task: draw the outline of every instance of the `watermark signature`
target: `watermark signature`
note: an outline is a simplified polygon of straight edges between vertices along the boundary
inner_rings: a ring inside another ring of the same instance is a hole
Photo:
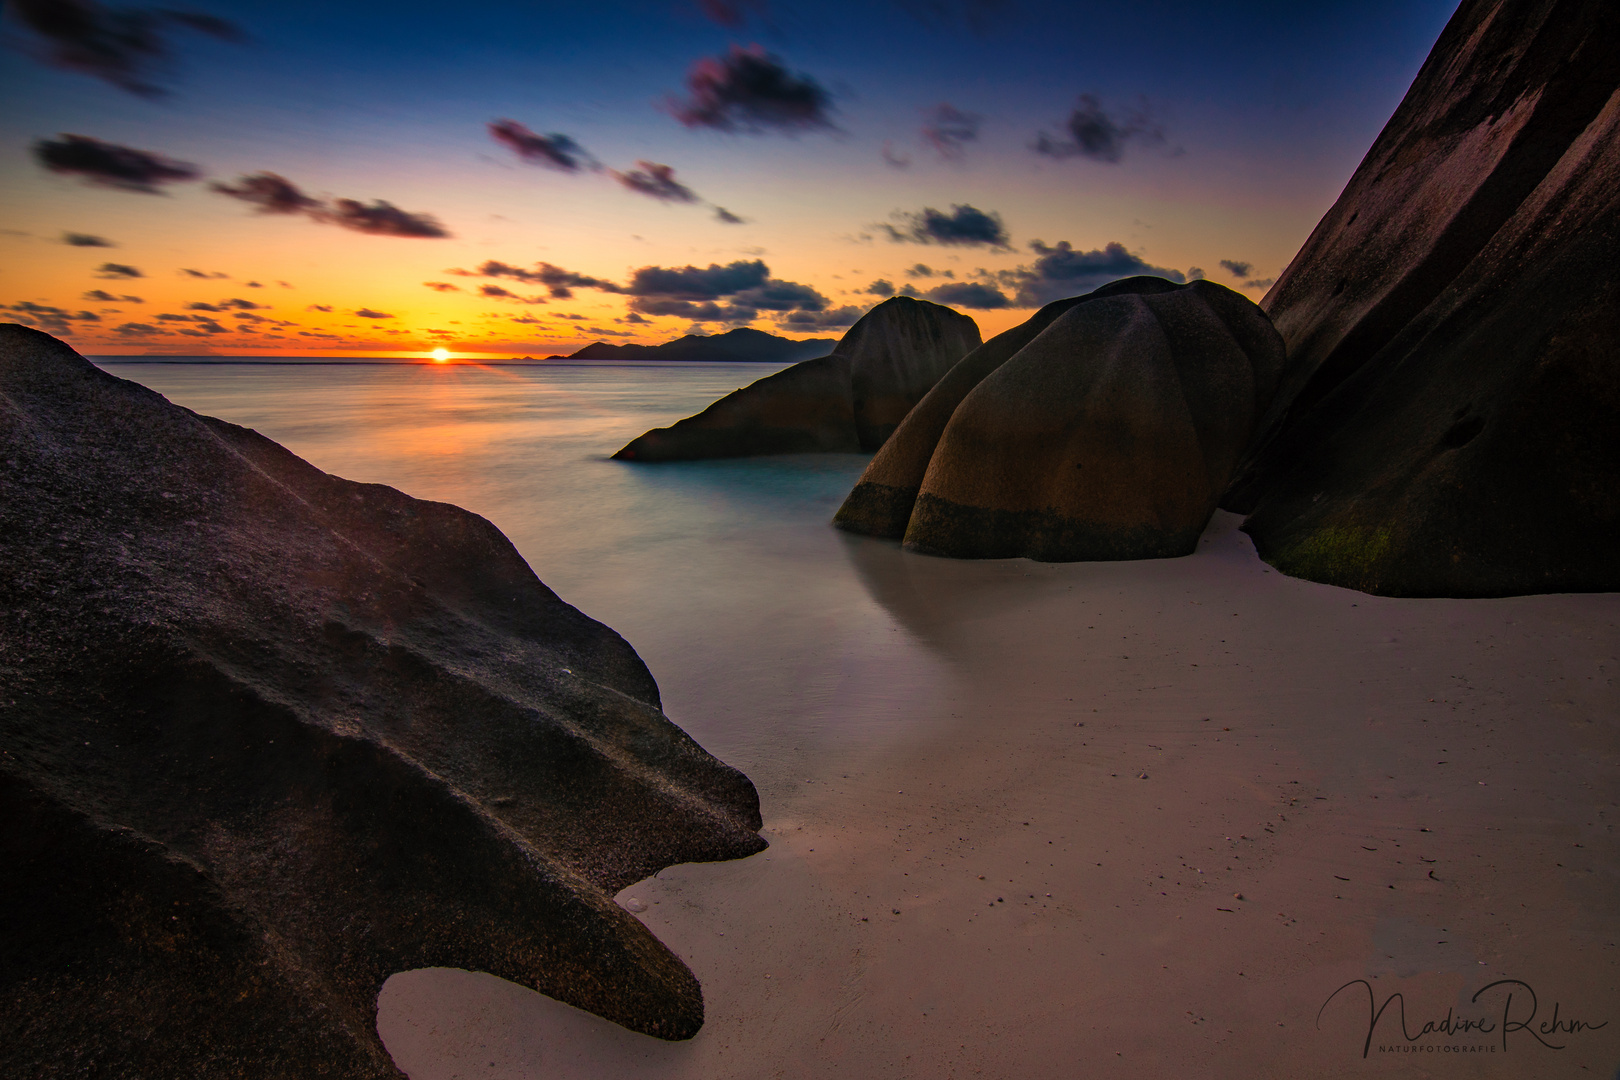
[[[1380,1052],[1410,1052],[1417,1049],[1446,1052],[1497,1052],[1496,1037],[1499,1033],[1501,1052],[1508,1053],[1510,1035],[1522,1046],[1524,1034],[1551,1051],[1565,1049],[1571,1037],[1606,1027],[1609,1021],[1594,1022],[1560,1015],[1561,1003],[1554,1001],[1550,1017],[1537,1022],[1540,1001],[1528,983],[1513,979],[1499,979],[1483,987],[1470,998],[1470,1004],[1480,1006],[1478,1014],[1458,1015],[1455,1007],[1448,1007],[1443,1018],[1425,1020],[1414,1033],[1408,1019],[1404,994],[1394,991],[1379,1005],[1372,985],[1365,979],[1350,980],[1328,997],[1317,1015],[1318,1030],[1324,1013],[1342,993],[1356,986],[1365,990],[1367,1013],[1363,1058],[1368,1057],[1385,1014],[1396,1007],[1384,1031],[1398,1034],[1403,1043],[1379,1043]],[[1476,1034],[1493,1036],[1488,1042],[1465,1044],[1435,1041]],[[1352,991],[1344,1000],[1353,1001],[1360,995]]]

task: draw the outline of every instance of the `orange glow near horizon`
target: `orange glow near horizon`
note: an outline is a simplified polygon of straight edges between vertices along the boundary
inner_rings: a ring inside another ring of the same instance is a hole
[[[431,355],[435,363],[442,364],[447,363],[450,358],[450,352],[446,349],[442,348],[432,349]]]

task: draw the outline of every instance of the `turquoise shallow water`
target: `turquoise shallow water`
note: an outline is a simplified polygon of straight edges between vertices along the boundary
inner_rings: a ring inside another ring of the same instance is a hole
[[[609,455],[642,431],[699,411],[717,397],[785,366],[768,364],[624,363],[479,368],[474,366],[102,362],[105,371],[149,386],[188,408],[258,430],[328,472],[359,481],[389,484],[417,497],[454,503],[493,520],[558,595],[624,634],[653,669],[670,715],[715,753],[748,770],[832,743],[847,747],[881,735],[896,722],[890,705],[912,702],[934,664],[867,592],[848,550],[856,540],[829,527],[830,517],[869,459],[864,455],[828,454],[649,465],[611,461]]]

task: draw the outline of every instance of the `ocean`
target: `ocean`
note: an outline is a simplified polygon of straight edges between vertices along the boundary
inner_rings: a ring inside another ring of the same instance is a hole
[[[327,472],[357,481],[387,484],[418,498],[454,503],[489,519],[507,535],[543,581],[564,599],[624,635],[658,679],[667,713],[711,752],[745,770],[795,770],[790,759],[885,741],[914,718],[936,680],[936,661],[867,590],[850,549],[876,546],[899,558],[897,546],[849,536],[831,528],[830,519],[870,458],[857,454],[820,454],[650,465],[611,461],[610,455],[641,432],[697,412],[722,395],[788,365],[743,363],[629,362],[495,366],[331,362],[299,357],[290,363],[100,361],[103,370],[150,387],[186,408],[258,430]]]

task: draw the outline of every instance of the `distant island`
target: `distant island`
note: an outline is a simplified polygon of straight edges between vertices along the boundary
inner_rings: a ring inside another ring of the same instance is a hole
[[[689,334],[658,345],[593,343],[568,356],[556,355],[547,359],[709,361],[794,362],[828,355],[837,342],[833,337],[796,340],[745,327],[711,336]]]

